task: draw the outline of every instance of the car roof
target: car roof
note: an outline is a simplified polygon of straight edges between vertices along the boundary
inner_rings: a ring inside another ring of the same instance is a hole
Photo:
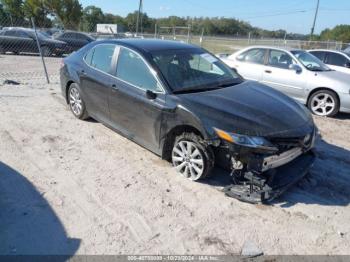
[[[290,51],[288,52],[295,51],[300,51],[303,49],[288,47],[283,47],[269,46],[265,46],[257,45],[255,46],[250,46],[246,48],[245,47],[245,51],[247,49],[259,48],[264,49],[272,49],[284,51]]]
[[[311,49],[313,50],[308,50],[308,52],[311,52],[315,51],[324,52],[335,53],[347,56],[348,57],[350,57],[350,54],[347,53],[343,51],[332,50],[324,49]]]
[[[5,27],[7,28],[3,28],[2,30],[7,31],[12,31],[16,30],[21,31],[19,30],[26,31],[34,31],[34,30],[30,28],[16,27]]]
[[[152,39],[116,39],[112,40],[101,40],[97,42],[100,43],[113,43],[136,49],[142,52],[147,52],[145,53],[164,50],[191,49],[195,48],[198,49],[199,47],[189,44],[177,41],[166,40]]]

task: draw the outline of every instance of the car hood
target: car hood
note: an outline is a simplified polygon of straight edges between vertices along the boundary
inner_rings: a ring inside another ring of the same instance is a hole
[[[315,78],[317,78],[317,83],[319,83],[319,81],[322,81],[322,85],[325,86],[332,87],[336,85],[345,85],[347,88],[346,93],[349,89],[350,85],[350,75],[346,73],[338,71],[332,70],[330,71],[316,72],[312,72]]]
[[[314,124],[311,115],[307,109],[302,105],[278,91],[259,83],[251,81],[247,81],[231,87],[219,89],[211,91],[186,94],[179,95],[183,99],[185,107],[196,115],[204,125],[207,130],[211,130],[215,127],[227,131],[253,136],[276,137],[298,137],[303,136],[312,132],[314,128]]]

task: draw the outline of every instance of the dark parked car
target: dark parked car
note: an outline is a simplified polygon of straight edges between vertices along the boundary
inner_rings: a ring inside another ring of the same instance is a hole
[[[124,40],[110,40],[94,42],[65,59],[60,72],[62,93],[75,117],[85,119],[90,116],[115,130],[165,159],[170,160],[178,172],[188,179],[195,181],[209,176],[215,164],[232,170],[234,184],[226,189],[227,195],[251,202],[270,200],[304,176],[314,161],[312,150],[315,134],[315,128],[312,117],[306,108],[280,92],[256,82],[246,81],[219,60],[205,50],[195,46],[178,42],[157,40],[128,39]]]
[[[4,29],[0,34],[0,53],[11,52],[16,54],[23,53],[39,53],[38,49],[34,30],[30,29],[18,28]],[[42,51],[44,56],[50,56],[54,54],[58,56],[61,56],[66,48],[66,43],[56,40],[50,38],[46,35],[38,31],[37,32]]]
[[[81,32],[67,31],[64,32],[56,35],[54,35],[54,39],[66,42],[67,43],[66,50],[67,54],[78,50],[87,44],[88,44],[93,41],[95,41],[95,39],[89,35]]]

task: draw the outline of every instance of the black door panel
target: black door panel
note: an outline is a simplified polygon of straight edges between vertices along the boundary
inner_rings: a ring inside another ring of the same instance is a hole
[[[159,141],[160,127],[162,120],[162,112],[166,110],[165,99],[165,94],[157,94],[156,99],[152,100],[146,97],[146,92],[143,90],[119,80],[115,79],[114,84],[117,88],[110,87],[109,105],[111,116],[111,120],[115,128],[120,129],[131,139],[150,149],[155,152],[159,152]]]
[[[86,65],[83,71],[79,72],[82,91],[84,95],[85,102],[90,114],[94,116],[102,121],[109,122],[109,112],[107,99],[112,77],[87,66]]]

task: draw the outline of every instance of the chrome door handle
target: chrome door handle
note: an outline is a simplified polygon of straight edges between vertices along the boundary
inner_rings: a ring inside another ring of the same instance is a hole
[[[265,73],[267,73],[271,74],[273,72],[270,70],[265,70]]]

